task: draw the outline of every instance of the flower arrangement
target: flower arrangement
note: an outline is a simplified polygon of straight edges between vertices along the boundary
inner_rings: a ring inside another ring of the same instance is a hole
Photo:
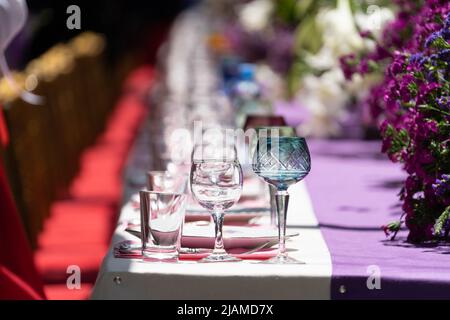
[[[383,142],[382,149],[392,161],[402,163],[408,176],[400,193],[403,213],[400,219],[383,227],[385,233],[393,238],[404,222],[409,231],[408,242],[420,242],[432,240],[449,240],[450,226],[450,65],[450,3],[446,0],[397,0],[399,10],[395,20],[386,27],[381,40],[377,44],[375,50],[359,56],[353,55],[344,56],[341,60],[344,72],[347,78],[351,78],[355,73],[368,74],[385,70],[383,80],[371,89],[371,94],[364,104],[370,109],[373,119],[379,123]]]
[[[361,137],[361,124],[363,116],[354,105],[353,101],[357,98],[365,96],[378,77],[355,77],[347,82],[340,66],[340,57],[344,54],[352,52],[364,52],[370,50],[376,42],[361,34],[360,30],[364,29],[376,35],[378,28],[393,18],[393,14],[389,8],[376,5],[377,13],[370,12],[368,4],[362,1],[338,0],[334,5],[322,6],[314,18],[314,22],[320,32],[316,36],[322,39],[321,44],[315,52],[301,46],[297,48],[297,59],[294,70],[298,84],[296,98],[305,109],[308,116],[307,120],[298,127],[301,134],[319,137]]]
[[[359,126],[360,118],[352,109],[354,96],[363,96],[377,78],[363,77],[347,83],[340,65],[340,57],[344,54],[355,51],[367,51],[373,47],[374,41],[362,35],[359,31],[364,28],[376,35],[378,24],[382,25],[393,18],[393,14],[384,1],[377,0],[379,11],[374,14],[367,9],[373,1],[338,0],[334,1],[322,0],[309,1],[289,0],[254,0],[250,1],[235,1],[234,14],[214,32],[212,37],[213,51],[223,57],[233,55],[244,61],[257,64],[256,77],[263,82],[267,99],[273,102],[276,113],[286,116],[302,135],[321,137],[339,137],[346,134],[345,126]]]

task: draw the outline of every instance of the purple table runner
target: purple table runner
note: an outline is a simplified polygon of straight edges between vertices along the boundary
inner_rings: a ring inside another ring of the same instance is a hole
[[[331,286],[331,299],[389,299],[418,298],[422,299],[443,298],[450,299],[450,246],[431,247],[427,246],[415,246],[405,242],[407,231],[400,231],[395,241],[387,241],[380,226],[398,218],[401,210],[397,195],[405,175],[401,170],[400,165],[391,163],[380,151],[380,142],[329,140],[325,141],[311,140],[309,144],[312,156],[312,170],[306,181],[320,227],[331,254],[333,267]],[[378,273],[380,289],[376,289]]]

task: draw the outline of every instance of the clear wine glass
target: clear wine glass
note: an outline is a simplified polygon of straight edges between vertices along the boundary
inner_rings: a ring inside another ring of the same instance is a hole
[[[301,137],[260,137],[253,158],[253,168],[254,172],[268,183],[276,188],[276,192],[275,196],[278,218],[279,248],[277,256],[264,262],[266,263],[285,264],[301,264],[302,262],[288,256],[285,246],[286,232],[286,223],[288,204],[289,200],[288,187],[303,179],[309,172],[311,168],[311,163],[309,150],[305,139]]]
[[[192,163],[190,177],[190,183],[192,194],[201,206],[209,210],[215,223],[215,245],[212,254],[201,260],[200,262],[224,262],[239,261],[241,260],[228,254],[224,247],[222,227],[223,229],[224,212],[231,207],[239,200],[242,191],[243,179],[241,166],[238,160],[236,149],[233,144],[215,143],[207,142],[209,143],[200,144],[195,147],[192,156]]]

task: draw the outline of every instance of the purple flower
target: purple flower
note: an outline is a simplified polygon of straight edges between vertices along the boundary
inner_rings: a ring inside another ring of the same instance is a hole
[[[377,119],[378,119],[383,110],[381,106],[383,105],[384,91],[384,86],[382,84],[374,86],[372,89],[371,87],[370,93],[368,97],[364,102],[363,106],[368,112],[372,118],[372,119],[365,119],[366,124],[367,123],[374,123],[373,119]]]
[[[355,64],[356,66],[355,58],[356,58],[354,54],[349,54],[340,57],[340,65],[345,77],[347,80],[351,80],[351,79],[353,75],[356,71],[356,69]]]
[[[450,218],[448,219],[444,222],[443,228],[444,232],[445,232],[445,231],[450,229]]]
[[[450,14],[447,14],[447,16],[444,22],[444,29],[450,29]]]
[[[437,197],[442,197],[448,193],[450,192],[450,174],[442,174],[440,178],[436,179],[434,183],[432,184],[432,188],[434,192]]]
[[[415,53],[410,56],[409,61],[411,63],[417,64],[421,65],[424,59],[424,57],[423,53],[418,52],[420,53]]]
[[[433,223],[429,223],[423,224],[418,222],[414,219],[409,219],[405,222],[409,230],[410,231],[408,235],[407,240],[412,243],[418,243],[431,240],[433,239],[433,229],[434,225]]]
[[[399,9],[395,20],[387,25],[375,50],[357,59],[353,57],[347,65],[347,74],[358,72],[362,74],[372,72],[368,62],[372,61],[385,68],[384,79],[370,90],[370,94],[363,106],[370,109],[372,115],[379,123],[383,119],[380,129],[383,138],[382,149],[393,162],[400,161],[408,175],[400,195],[405,216],[405,224],[409,230],[408,241],[419,242],[433,239],[433,227],[436,222],[436,212],[442,212],[450,203],[450,175],[447,170],[449,166],[448,152],[450,148],[449,132],[450,116],[446,114],[450,109],[450,98],[448,91],[450,84],[450,2],[446,0],[428,0],[424,1],[396,0]],[[391,230],[388,225],[382,229],[387,233]],[[450,230],[450,222],[447,222],[446,230]],[[438,112],[437,107],[446,112]],[[443,168],[447,171],[444,175]]]
[[[369,30],[366,30],[359,32],[359,35],[363,38],[372,38],[373,36],[372,32]]]
[[[441,38],[441,36],[440,32],[435,32],[433,33],[426,39],[425,43],[425,47],[427,47],[427,48],[431,46],[440,36]]]
[[[447,14],[447,18],[445,19],[444,26],[441,32],[441,34],[444,39],[448,41],[450,38],[450,14]]]
[[[360,74],[365,74],[369,72],[369,64],[367,59],[362,59],[358,67],[358,70]]]
[[[437,98],[436,97],[436,102],[441,109],[446,110],[450,110],[450,96],[441,96]]]
[[[374,61],[379,61],[392,57],[392,54],[385,48],[378,44],[377,45],[375,49],[375,50],[367,55],[367,58]]]
[[[390,66],[390,71],[392,74],[396,74],[402,72],[404,69],[404,59],[398,58],[396,58],[392,64]]]
[[[420,186],[419,181],[416,176],[412,175],[410,176],[408,176],[405,182],[405,188],[407,193],[412,194],[416,193]]]
[[[427,102],[428,95],[434,91],[436,89],[440,87],[440,85],[439,84],[435,82],[430,82],[432,83],[424,83],[419,86],[418,92],[417,99],[416,103],[419,105]]]
[[[441,50],[438,54],[438,59],[444,61],[448,63],[450,62],[450,49],[443,49],[445,50]]]
[[[400,82],[400,86],[399,91],[401,100],[404,102],[408,102],[411,100],[412,94],[411,96],[410,85],[414,83],[415,83],[415,78],[412,74],[407,74],[402,77],[402,78]]]

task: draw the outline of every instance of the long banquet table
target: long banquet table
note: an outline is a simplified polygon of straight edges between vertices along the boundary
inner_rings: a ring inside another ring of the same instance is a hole
[[[114,258],[113,245],[122,240],[137,240],[125,230],[125,221],[136,215],[127,200],[133,193],[151,162],[151,155],[147,148],[149,138],[144,129],[136,142],[124,179],[126,185],[124,202],[111,243],[111,247],[104,260],[92,295],[92,299],[341,299],[366,298],[450,298],[450,248],[441,246],[413,246],[405,242],[406,230],[401,231],[394,242],[386,240],[380,226],[399,217],[400,209],[397,194],[404,176],[399,166],[388,161],[380,152],[380,142],[341,140],[309,140],[312,157],[312,171],[304,182],[292,187],[288,219],[288,230],[297,231],[300,235],[288,241],[287,246],[293,256],[305,261],[306,265],[268,265],[247,261],[234,264],[202,264],[184,261],[172,264],[146,263],[139,260]]]

